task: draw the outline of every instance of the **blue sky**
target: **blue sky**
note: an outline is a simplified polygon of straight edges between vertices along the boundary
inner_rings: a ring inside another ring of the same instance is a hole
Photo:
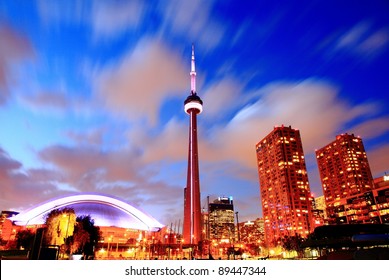
[[[188,137],[188,118],[183,109],[183,103],[190,90],[190,66],[191,44],[195,44],[198,95],[204,100],[204,112],[198,116],[200,176],[203,207],[207,197],[232,196],[241,221],[262,216],[254,146],[277,126],[283,124],[300,130],[306,157],[311,191],[318,196],[322,193],[314,151],[334,140],[337,134],[354,133],[363,139],[374,178],[382,176],[389,168],[389,93],[389,1],[383,1],[205,1],[64,1],[1,1],[0,7],[0,210],[23,210],[37,203],[75,192],[97,192],[118,197],[146,211],[163,223],[169,224],[183,218],[183,190],[186,180]]]

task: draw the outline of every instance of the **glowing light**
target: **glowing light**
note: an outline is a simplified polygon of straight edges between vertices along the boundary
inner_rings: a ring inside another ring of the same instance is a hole
[[[17,225],[44,224],[44,215],[55,209],[59,209],[65,207],[80,207],[85,213],[81,214],[90,214],[95,221],[96,226],[110,226],[108,219],[102,215],[97,213],[94,217],[92,211],[99,209],[101,213],[101,208],[94,208],[90,205],[99,205],[107,208],[102,209],[108,211],[107,207],[113,209],[115,216],[126,216],[124,217],[115,217],[120,225],[117,226],[150,231],[157,231],[164,226],[150,216],[129,204],[112,197],[94,194],[79,194],[65,197],[49,201],[17,215],[11,218]]]
[[[184,109],[187,114],[189,114],[189,110],[192,109],[196,109],[201,113],[203,109],[203,107],[200,103],[196,102],[190,102],[184,105]]]

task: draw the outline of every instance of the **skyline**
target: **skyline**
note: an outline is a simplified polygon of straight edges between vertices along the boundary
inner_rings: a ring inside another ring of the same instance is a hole
[[[389,3],[385,1],[341,1],[303,1],[299,3],[254,1],[241,2],[235,1],[153,1],[145,3],[141,1],[3,1],[0,6],[0,162],[1,210],[22,210],[51,199],[76,192],[96,192],[116,196],[145,211],[165,225],[183,218],[183,193],[186,182],[187,164],[188,120],[182,106],[190,91],[190,64],[192,42],[196,49],[197,92],[204,102],[204,111],[198,118],[200,185],[203,208],[207,197],[232,196],[241,221],[262,217],[255,145],[273,130],[274,126],[286,125],[300,130],[311,190],[316,196],[323,195],[314,151],[335,140],[336,135],[344,133],[359,135],[363,141],[373,176],[381,176],[388,170],[389,136],[389,78]]]

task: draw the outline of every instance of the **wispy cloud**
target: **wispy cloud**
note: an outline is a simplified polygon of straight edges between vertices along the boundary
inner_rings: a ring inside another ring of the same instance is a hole
[[[368,158],[370,167],[372,171],[374,177],[377,176],[383,176],[387,171],[388,173],[389,159],[388,161],[389,145],[387,144],[381,144],[381,145],[377,147],[372,150],[368,150],[366,151]]]
[[[158,8],[163,18],[163,22],[161,28],[161,32],[169,34],[172,32],[178,36],[182,36],[190,42],[194,42],[206,49],[214,49],[221,41],[225,32],[225,27],[216,19],[212,15],[213,1],[200,1],[202,0],[185,1],[173,0],[175,1],[159,2]]]
[[[130,29],[135,28],[140,24],[143,18],[144,8],[144,2],[135,0],[133,1],[105,2],[101,1],[95,1],[91,13],[91,24],[95,34],[95,37],[100,38],[107,38],[109,39],[113,37],[121,34],[126,31]]]
[[[351,52],[352,55],[362,56],[366,58],[373,58],[380,53],[389,46],[389,27],[382,28],[376,31],[370,22],[364,21],[365,22],[360,22],[354,26],[349,30],[344,32],[338,37],[334,47],[335,51],[341,51],[343,50]]]
[[[383,116],[385,117],[380,117],[367,120],[363,122],[362,122],[355,126],[348,129],[351,131],[356,135],[358,135],[363,139],[367,140],[376,138],[381,136],[389,132],[389,117],[387,116]]]
[[[14,159],[4,150],[0,146],[0,184],[1,188],[0,205],[3,209],[7,209],[22,210],[20,209],[16,209],[14,205],[23,205],[19,207],[27,208],[39,202],[43,199],[51,197],[54,195],[59,195],[64,194],[56,187],[61,179],[58,173],[55,172],[48,169],[35,169],[25,170],[22,163]]]
[[[16,65],[22,62],[27,59],[32,59],[34,56],[34,52],[30,43],[28,39],[22,34],[18,32],[13,29],[8,25],[3,22],[0,22],[0,36],[1,40],[0,47],[0,105],[2,105],[9,99],[10,95],[9,86],[14,83],[18,80],[18,73],[14,71],[17,69]]]
[[[169,50],[162,42],[145,40],[146,41],[139,42],[134,51],[128,54],[120,61],[114,65],[104,68],[101,72],[97,74],[95,87],[108,109],[115,113],[118,113],[133,119],[140,119],[145,118],[150,123],[154,125],[158,123],[158,114],[161,105],[164,98],[178,96],[188,88],[188,69],[179,56]]]
[[[326,81],[314,80],[307,80],[299,83],[273,83],[258,90],[255,94],[257,98],[256,102],[247,105],[239,110],[231,121],[226,126],[218,125],[212,128],[212,136],[206,139],[201,139],[203,152],[202,159],[211,161],[232,160],[255,170],[255,144],[271,132],[274,126],[284,125],[299,129],[301,133],[305,154],[313,153],[315,148],[319,148],[329,143],[338,133],[342,133],[342,127],[348,122],[368,112],[368,107],[354,107],[346,101],[339,98],[339,89]]]

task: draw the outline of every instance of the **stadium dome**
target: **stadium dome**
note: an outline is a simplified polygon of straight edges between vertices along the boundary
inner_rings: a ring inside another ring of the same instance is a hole
[[[90,215],[95,222],[95,226],[112,226],[117,227],[151,231],[159,231],[163,226],[162,224],[146,213],[123,201],[109,196],[96,194],[77,194],[56,199],[46,202],[10,218],[16,225],[25,226],[29,225],[44,224],[45,222],[45,215],[55,209],[60,209],[66,207],[73,208],[77,216],[86,215]]]

